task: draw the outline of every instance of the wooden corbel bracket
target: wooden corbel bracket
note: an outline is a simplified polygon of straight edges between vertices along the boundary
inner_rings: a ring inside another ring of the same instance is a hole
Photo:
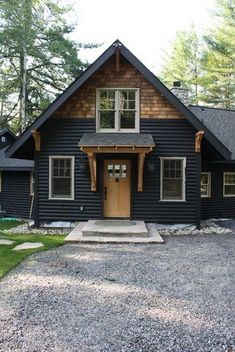
[[[31,133],[34,139],[35,147],[35,151],[39,152],[41,149],[41,134],[40,132],[36,130],[32,130]]]
[[[195,152],[200,153],[201,151],[201,145],[202,139],[204,135],[204,131],[198,131],[195,136]]]

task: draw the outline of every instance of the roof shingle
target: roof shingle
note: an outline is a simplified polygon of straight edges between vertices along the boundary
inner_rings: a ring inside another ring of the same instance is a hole
[[[230,110],[197,106],[190,105],[189,108],[200,121],[231,151],[232,155],[232,160],[235,160],[235,110]]]

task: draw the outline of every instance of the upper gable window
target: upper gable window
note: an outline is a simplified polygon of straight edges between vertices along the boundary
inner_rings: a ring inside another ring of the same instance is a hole
[[[139,132],[139,89],[97,89],[97,131],[102,132]]]

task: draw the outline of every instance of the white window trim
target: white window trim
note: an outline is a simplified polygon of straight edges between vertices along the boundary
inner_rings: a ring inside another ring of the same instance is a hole
[[[186,178],[185,173],[186,175],[186,157],[168,157],[164,156],[166,157],[160,157],[160,201],[165,202],[185,202],[186,200],[186,183],[185,185]],[[182,193],[182,199],[163,199],[163,181],[162,183],[163,177],[163,161],[169,159],[178,160],[182,160],[183,162],[183,178],[182,182],[183,186]]]
[[[208,183],[209,189],[209,194],[205,195],[201,194],[201,198],[210,198],[211,196],[211,172],[201,172],[201,176],[207,174],[208,176],[209,185]]]
[[[33,196],[34,194],[34,190],[33,186],[34,182],[33,183],[34,177],[34,173],[32,170],[30,173],[30,195]]]
[[[74,200],[74,173],[75,157],[73,156],[69,156],[59,155],[61,156],[55,155],[51,155],[53,156],[49,156],[49,195],[48,199],[51,200]],[[72,178],[71,183],[72,188],[71,191],[71,197],[60,197],[60,198],[52,196],[52,160],[54,159],[71,159],[72,161],[72,170],[71,174]]]
[[[105,87],[101,88],[97,88],[96,91],[96,132],[105,133],[139,133],[140,129],[140,88],[129,88],[125,87],[119,88],[108,88]],[[123,129],[119,128],[120,123],[119,118],[119,100],[117,92],[121,90],[134,91],[135,91],[136,104],[135,125],[135,129]],[[103,90],[111,90],[115,91],[115,125],[114,129],[104,129],[100,128],[99,108],[100,104],[100,94],[98,93]]]
[[[235,194],[226,195],[225,192],[225,185],[226,187],[225,182],[225,177],[227,174],[231,174],[235,175],[235,172],[224,172],[223,175],[223,197],[235,197]]]

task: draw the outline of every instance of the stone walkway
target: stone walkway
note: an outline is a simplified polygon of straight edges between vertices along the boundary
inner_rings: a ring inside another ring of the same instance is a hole
[[[11,250],[17,251],[26,249],[30,249],[39,248],[45,246],[41,243],[37,242],[25,242],[21,244],[16,246],[16,247]]]
[[[25,242],[21,244],[20,244],[13,248],[12,249],[12,250],[17,251],[28,249],[30,249],[39,248],[44,246],[44,244],[37,242]],[[11,245],[15,243],[15,241],[4,239],[0,238],[0,245]]]

